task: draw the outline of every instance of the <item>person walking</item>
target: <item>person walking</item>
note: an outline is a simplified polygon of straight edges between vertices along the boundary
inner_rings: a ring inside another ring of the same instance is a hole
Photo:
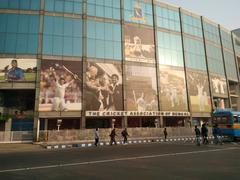
[[[99,141],[99,131],[98,130],[100,129],[96,128],[95,133],[95,145],[97,148]]]
[[[168,136],[167,129],[165,127],[163,132],[164,134],[165,142],[167,139],[167,134]]]
[[[129,135],[127,131],[127,128],[126,128],[121,132],[123,139],[123,143],[126,144],[127,142],[127,138]]]
[[[112,145],[114,143],[116,146],[117,144],[115,139],[116,135],[115,128],[113,128],[109,136],[110,136],[110,145]]]
[[[201,133],[198,127],[197,126],[196,124],[195,128],[196,142],[197,146],[200,146],[200,137]]]
[[[208,130],[205,123],[203,124],[202,125],[201,131],[203,140],[203,144],[208,144]]]
[[[214,142],[215,144],[219,144],[222,145],[222,134],[221,130],[218,126],[218,124],[214,124],[216,125],[213,127],[212,133],[214,137]]]

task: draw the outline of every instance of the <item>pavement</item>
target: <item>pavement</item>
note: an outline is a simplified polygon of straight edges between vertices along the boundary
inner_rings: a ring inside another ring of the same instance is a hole
[[[192,143],[172,142],[166,142],[164,143],[154,143],[127,145],[122,145],[106,146],[83,148],[57,149],[45,149],[38,145],[24,144],[26,145],[8,144],[8,148],[14,148],[17,150],[6,151],[2,151],[2,145],[0,145],[0,179],[45,179],[118,179],[178,179],[191,179],[195,180],[206,179],[232,179],[239,179],[240,161],[240,143],[226,143],[223,145],[202,145],[199,147]]]

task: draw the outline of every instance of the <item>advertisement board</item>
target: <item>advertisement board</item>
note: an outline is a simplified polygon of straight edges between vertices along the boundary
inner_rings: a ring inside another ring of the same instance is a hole
[[[82,62],[78,61],[71,61],[49,60],[42,60],[41,67],[40,91],[40,98],[39,111],[77,111],[82,109],[82,103],[81,99],[82,95]]]
[[[129,25],[125,25],[124,31],[125,35],[125,59],[128,61],[142,62],[151,63],[155,63],[155,51],[154,38],[154,34],[153,29],[143,28],[138,27]]]
[[[188,89],[190,97],[191,106],[192,108],[192,112],[211,112],[211,102],[209,88],[208,78],[206,73],[197,71],[192,71],[188,70],[187,73]]]
[[[211,74],[210,77],[212,85],[212,90],[213,96],[224,96],[225,94],[226,98],[228,96],[227,93],[227,87],[226,80],[225,78],[220,76],[214,75]]]
[[[88,62],[87,66],[86,75],[86,110],[91,111],[119,111],[123,110],[123,97],[122,92],[123,94],[122,79],[122,71],[121,64],[111,63],[92,62]]]
[[[160,106],[162,111],[188,111],[186,84],[185,77],[184,69],[183,68],[170,66],[160,65],[160,102],[161,102]]]
[[[0,58],[0,83],[3,82],[33,82],[36,80],[37,64],[37,60],[35,59],[23,59],[5,58]]]
[[[138,66],[132,65],[127,65],[126,68],[126,91],[127,107],[127,111],[157,111],[158,109],[157,90],[156,75],[156,71],[155,67]]]

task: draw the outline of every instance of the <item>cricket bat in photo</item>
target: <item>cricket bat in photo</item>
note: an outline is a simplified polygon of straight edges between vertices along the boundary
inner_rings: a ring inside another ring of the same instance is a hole
[[[81,81],[81,80],[77,75],[72,72],[66,67],[64,65],[61,67],[65,70],[75,78],[76,78],[76,79]]]
[[[133,95],[135,103],[136,103],[137,99],[136,101],[136,95],[134,89],[133,91]]]

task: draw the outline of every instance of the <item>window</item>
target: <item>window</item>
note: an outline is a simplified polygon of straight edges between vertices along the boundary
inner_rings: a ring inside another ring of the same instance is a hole
[[[120,24],[106,23],[102,22],[98,22],[90,20],[88,20],[87,23],[87,55],[88,57],[110,59],[121,60],[122,56],[121,55],[121,28]]]
[[[0,14],[0,19],[2,23],[3,21],[3,25],[0,25],[1,40],[0,52],[4,53],[15,54],[35,54],[37,53],[38,43],[39,21],[39,16],[35,15],[12,14],[11,14]]]
[[[45,16],[44,20],[44,24],[43,45],[43,54],[50,55],[54,55],[73,56],[82,56],[82,21],[81,19],[73,18],[59,17]]]
[[[1,0],[0,7],[0,9],[15,9],[32,10],[39,10],[40,8],[40,0]]]
[[[55,12],[65,13],[78,14],[82,14],[82,0],[45,0],[45,9],[46,11]]]

